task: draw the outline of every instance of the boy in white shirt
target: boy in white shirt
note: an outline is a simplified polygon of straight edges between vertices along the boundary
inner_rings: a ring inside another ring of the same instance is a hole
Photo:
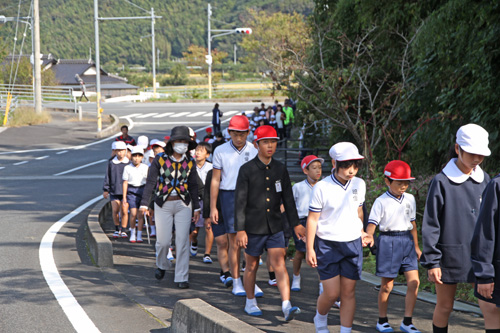
[[[301,182],[294,184],[292,188],[294,198],[301,225],[306,226],[307,217],[309,212],[309,205],[313,188],[321,178],[322,172],[322,164],[325,160],[314,155],[307,155],[301,162],[301,167],[307,178]],[[306,248],[304,241],[297,238],[296,234],[292,233],[294,240],[296,252],[293,261],[293,278],[291,288],[292,291],[301,291],[301,282],[300,271],[303,259],[305,258]]]
[[[131,157],[132,163],[126,166],[123,173],[123,198],[122,203],[123,207],[129,206],[130,211],[129,220],[131,230],[130,233],[130,242],[134,243],[136,242],[140,243],[143,242],[142,233],[144,222],[144,217],[141,213],[137,216],[137,210],[140,206],[148,172],[148,166],[142,163],[144,153],[143,152],[143,148],[139,146],[133,146],[131,153]],[[137,217],[138,220],[138,230],[136,235],[135,223]]]
[[[419,283],[418,266],[418,261],[422,252],[419,247],[416,223],[416,205],[414,196],[406,192],[411,180],[416,179],[411,176],[411,170],[408,164],[399,160],[395,160],[388,163],[384,170],[385,182],[389,190],[376,199],[372,207],[369,217],[366,231],[372,239],[378,225],[380,233],[377,242],[376,267],[376,275],[382,278],[378,297],[379,317],[376,327],[378,332],[394,332],[388,321],[387,315],[388,299],[393,288],[394,280],[400,273],[404,273],[407,283],[407,289],[404,318],[400,326],[401,331],[409,333],[420,333],[412,323],[412,314],[416,303]]]
[[[359,169],[360,161],[364,157],[360,155],[356,146],[348,142],[340,142],[331,147],[329,153],[335,168],[332,174],[315,185],[312,192],[306,228],[306,261],[312,267],[317,267],[324,291],[318,298],[316,315],[314,321],[316,332],[321,333],[328,333],[327,318],[330,309],[340,296],[342,303],[340,310],[341,333],[351,333],[356,304],[355,297],[355,282],[361,278],[363,255],[362,247],[374,242],[367,242],[367,235],[363,230],[363,203],[365,199],[366,185],[362,179],[355,177]]]

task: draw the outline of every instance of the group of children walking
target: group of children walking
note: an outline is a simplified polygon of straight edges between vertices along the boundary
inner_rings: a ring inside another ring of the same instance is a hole
[[[188,151],[197,146],[192,136],[178,134],[183,126],[174,128],[165,153],[156,156],[148,173],[145,193],[156,192],[155,211],[171,199],[172,191],[189,209],[184,220],[197,223],[201,203],[206,231],[216,240],[221,280],[236,296],[246,296],[244,311],[251,316],[263,315],[255,298],[264,294],[255,282],[260,257],[265,250],[275,274],[281,297],[284,320],[292,320],[301,310],[291,304],[290,291],[301,291],[300,268],[303,259],[319,273],[320,289],[314,320],[316,332],[328,332],[327,318],[330,308],[335,304],[340,307],[340,333],[351,332],[356,308],[355,291],[356,281],[362,277],[363,247],[371,247],[376,253],[376,275],[382,278],[378,298],[379,318],[374,327],[379,332],[394,332],[388,320],[388,300],[397,276],[404,273],[407,283],[404,317],[399,326],[402,332],[421,332],[413,325],[412,318],[419,286],[418,263],[427,269],[430,282],[435,282],[437,299],[433,317],[433,332],[446,332],[458,283],[464,282],[473,283],[485,321],[486,332],[500,333],[500,289],[499,285],[500,253],[496,236],[500,234],[499,222],[500,183],[498,176],[492,180],[480,167],[485,156],[489,156],[488,133],[479,125],[467,124],[458,130],[454,147],[456,155],[430,183],[422,224],[422,251],[418,241],[415,198],[407,192],[413,178],[409,164],[399,160],[389,162],[383,170],[387,191],[375,200],[368,215],[368,227],[363,228],[366,188],[365,182],[356,176],[364,158],[353,143],[340,142],[333,145],[329,152],[333,168],[331,174],[321,180],[323,159],[312,155],[306,156],[300,163],[306,179],[292,186],[286,167],[274,158],[279,138],[276,128],[263,124],[255,130],[252,143],[247,141],[251,124],[245,115],[231,117],[228,130],[231,139],[213,151],[213,168],[201,167],[203,194],[199,196],[199,188],[195,181],[189,179],[195,163]],[[286,234],[288,227],[293,230],[296,252],[293,263],[293,276],[291,285],[285,264],[285,252],[288,245]],[[183,282],[186,288],[189,256],[186,262],[177,260],[175,282]],[[163,278],[166,267],[161,257],[167,257],[157,240],[157,278]],[[119,152],[108,166],[111,175],[119,164],[127,164],[128,160]],[[211,152],[210,145],[201,143],[203,153],[196,150],[195,159],[207,159]],[[245,252],[246,269],[242,280],[239,266],[241,248]],[[190,228],[179,228],[175,217],[176,241],[179,233],[188,238]],[[177,267],[180,263],[184,271],[178,275]],[[132,154],[132,166],[139,159]],[[170,245],[169,234],[163,247]],[[143,198],[140,209],[148,200]],[[183,143],[183,149],[177,149],[179,143]],[[284,225],[283,214],[289,223]],[[191,234],[191,242],[197,238]],[[172,229],[171,221],[167,228]]]

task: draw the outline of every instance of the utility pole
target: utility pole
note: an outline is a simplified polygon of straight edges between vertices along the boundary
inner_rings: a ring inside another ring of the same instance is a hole
[[[97,130],[99,133],[102,129],[102,109],[100,104],[101,102],[101,98],[100,75],[100,60],[99,37],[99,28],[98,5],[98,0],[94,0],[94,16],[95,38],[95,49],[96,55],[95,53],[96,76],[96,95],[97,101],[96,99],[97,119]]]
[[[41,72],[40,49],[40,30],[39,7],[39,0],[34,0],[33,5],[34,5],[33,12],[34,20],[33,24],[34,34],[34,69],[35,75],[34,79],[35,83],[35,113],[42,113],[42,106],[41,83]]]
[[[238,64],[237,63],[237,46],[238,45],[234,44],[234,65]]]
[[[212,67],[211,46],[211,24],[210,19],[212,14],[211,7],[210,3],[209,2],[207,11],[208,17],[208,40],[207,44],[208,48],[208,55],[207,59],[208,67],[208,98],[211,99],[212,97],[211,71]]]
[[[155,23],[154,8],[151,8],[151,25],[152,45],[152,61],[153,81],[153,98],[156,98],[156,65],[155,44]]]

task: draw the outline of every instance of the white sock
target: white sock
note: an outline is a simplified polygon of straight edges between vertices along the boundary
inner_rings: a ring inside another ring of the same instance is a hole
[[[256,298],[251,299],[247,298],[246,299],[246,306],[258,305],[257,304]]]
[[[324,315],[321,315],[317,310],[316,313],[316,317],[318,322],[326,324],[325,325],[326,327],[327,321],[328,313]]]
[[[137,236],[138,238],[142,238],[142,230],[138,230],[137,232]]]
[[[239,278],[233,278],[233,286],[242,284],[241,277]]]
[[[299,275],[293,275],[293,279],[300,279],[301,277],[300,272]]]
[[[352,327],[348,327],[340,326],[340,333],[351,333]]]
[[[288,300],[286,300],[282,302],[282,311],[284,312],[291,308],[291,302]]]
[[[151,231],[152,233],[156,233],[156,228],[153,224],[151,227]]]

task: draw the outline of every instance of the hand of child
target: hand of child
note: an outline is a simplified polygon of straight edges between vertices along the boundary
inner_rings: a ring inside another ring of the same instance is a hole
[[[308,251],[310,250],[306,251],[306,262],[313,268],[317,267],[317,260],[315,251],[314,250]]]
[[[365,232],[362,232],[362,246],[364,247],[368,246],[372,247],[374,244],[374,240],[373,235],[369,234]]]
[[[200,211],[194,211],[193,217],[192,220],[193,223],[197,223],[200,217]]]
[[[104,199],[107,199],[109,195],[109,192],[105,191],[104,190],[103,195]]]
[[[439,268],[433,268],[428,270],[428,275],[429,281],[439,284],[443,284],[443,282],[441,280],[442,275],[441,268],[437,267]]]
[[[236,237],[236,242],[237,246],[241,247],[247,249],[248,239],[246,232],[244,231],[238,231]]]
[[[211,230],[211,220],[210,218],[206,218],[204,224],[205,224],[205,228],[207,231]]]
[[[212,223],[213,223],[217,224],[218,222],[218,211],[215,207],[215,209],[212,209],[210,215],[210,219],[211,217]]]
[[[283,213],[285,212],[285,209],[283,204],[281,204],[280,207],[280,212]]]
[[[492,295],[494,290],[494,283],[489,283],[487,284],[477,284],[477,290],[480,295],[487,299],[492,299]]]
[[[420,262],[420,260],[422,253],[421,249],[419,247],[415,247],[415,249],[417,256],[417,258]]]
[[[294,231],[298,239],[304,241],[305,243],[306,237],[306,231],[305,227],[299,224],[300,225],[298,225],[294,227]]]

